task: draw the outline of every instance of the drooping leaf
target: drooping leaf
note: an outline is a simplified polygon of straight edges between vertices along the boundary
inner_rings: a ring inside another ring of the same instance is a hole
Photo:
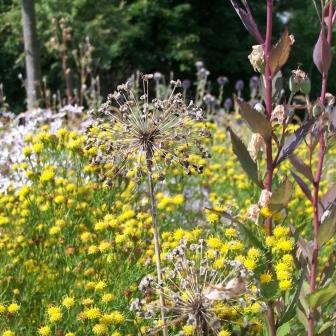
[[[237,13],[244,26],[249,33],[257,40],[259,44],[263,44],[264,42],[260,32],[256,23],[251,13],[245,4],[244,8],[235,0],[230,0],[232,5]]]
[[[303,192],[310,201],[312,201],[312,195],[310,190],[306,183],[297,175],[292,171],[291,170],[292,175],[296,182],[300,187]]]
[[[272,128],[271,124],[266,118],[263,114],[260,113],[255,110],[246,102],[239,98],[236,98],[236,101],[239,107],[239,111],[244,120],[246,121],[251,129],[254,133],[258,133],[262,135],[265,141],[269,139],[271,136],[272,132]]]
[[[336,204],[336,184],[335,184],[333,185],[332,185],[328,192],[323,196],[321,198],[319,202],[318,208],[319,214],[319,218],[320,220],[324,212],[334,204],[335,206]]]
[[[279,211],[287,206],[291,198],[293,187],[292,183],[290,182],[288,178],[285,178],[284,180],[273,192],[269,202],[268,207],[273,213]]]
[[[290,154],[289,157],[289,159],[291,163],[297,171],[303,175],[311,182],[315,181],[311,170],[309,166],[300,158],[294,154]]]
[[[290,330],[290,323],[284,323],[286,324],[282,324],[277,330],[277,336],[287,336],[289,334]],[[294,313],[295,315],[295,311],[294,309]]]
[[[235,134],[231,128],[229,128],[229,130],[231,137],[232,148],[240,163],[244,171],[246,172],[250,179],[260,186],[260,183],[258,177],[258,170],[257,165],[253,160],[250,155],[246,147],[239,137]]]
[[[331,48],[327,40],[325,34],[324,29],[325,28],[321,27],[320,34],[317,42],[314,48],[313,55],[314,64],[315,64],[321,74],[326,73],[329,71],[331,65],[332,59],[332,55]]]
[[[290,52],[292,44],[293,43],[291,38],[288,33],[288,31],[286,28],[280,39],[276,45],[271,49],[270,56],[270,65],[272,74],[275,74],[284,66],[288,59]]]
[[[322,223],[319,229],[317,239],[320,246],[324,245],[327,242],[333,237],[336,232],[336,207],[334,207],[330,210],[325,211],[329,211],[329,215],[327,217]]]
[[[301,250],[304,256],[311,262],[312,258],[312,249],[311,247],[305,239],[301,236],[299,236],[298,239],[297,243]]]
[[[296,312],[298,319],[303,325],[306,329],[307,331],[308,327],[308,323],[306,315],[297,307],[296,310]]]
[[[323,288],[318,289],[308,296],[308,302],[311,308],[314,309],[323,305],[329,302],[334,298],[336,297],[336,286],[334,283],[330,283],[329,285]]]
[[[279,165],[288,155],[292,154],[307,134],[310,129],[314,123],[315,121],[314,119],[310,119],[290,136],[291,137],[288,137],[283,146],[280,152],[277,160],[276,165]]]
[[[320,283],[322,285],[324,285],[328,279],[330,279],[336,271],[336,255],[334,251],[332,251],[328,260],[324,265],[322,272],[321,270]]]
[[[225,218],[230,220],[238,225],[240,230],[241,230],[242,234],[244,234],[249,241],[250,239],[250,243],[262,250],[264,250],[264,246],[260,239],[257,236],[248,226],[248,225],[241,222],[230,214],[224,210],[220,211],[210,208],[206,208],[206,209],[215,213]]]
[[[322,325],[318,331],[317,335],[322,336],[328,336],[332,335],[332,331],[330,329],[334,326],[335,322],[333,321],[327,321]]]
[[[290,303],[287,307],[287,308],[281,317],[280,320],[279,324],[280,326],[287,323],[289,321],[295,316],[296,308],[298,304],[300,294],[302,285],[303,284],[304,276],[303,272],[302,271],[300,279],[297,285],[296,286],[296,290],[292,297],[292,299]]]

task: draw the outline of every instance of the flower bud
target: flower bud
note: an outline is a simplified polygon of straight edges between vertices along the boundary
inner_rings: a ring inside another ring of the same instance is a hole
[[[255,71],[260,73],[264,73],[265,66],[264,63],[264,53],[263,46],[261,45],[256,45],[252,46],[252,51],[250,55],[248,57],[252,66]]]
[[[316,118],[321,115],[324,111],[324,106],[319,102],[317,102],[313,107],[312,112],[314,117]]]
[[[277,105],[273,111],[271,117],[271,121],[272,121],[276,120],[279,124],[283,124],[283,123],[285,116],[285,106],[283,105]]]
[[[253,133],[250,141],[248,147],[248,151],[251,157],[255,162],[257,159],[258,154],[260,151],[265,145],[265,143],[263,137],[258,133]]]
[[[265,189],[263,189],[260,196],[259,201],[258,203],[260,207],[267,207],[271,198],[272,194],[273,193]]]
[[[291,71],[293,72],[289,80],[289,87],[290,91],[294,94],[300,91],[307,96],[310,92],[311,88],[311,84],[310,80],[305,72],[299,69]]]
[[[263,105],[260,103],[256,103],[254,107],[254,111],[255,110],[260,113],[263,114],[265,113],[265,109]]]

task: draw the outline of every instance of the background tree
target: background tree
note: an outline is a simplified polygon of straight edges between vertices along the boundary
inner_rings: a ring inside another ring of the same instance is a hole
[[[32,109],[38,105],[38,100],[40,93],[40,81],[41,77],[39,49],[37,36],[34,0],[21,0],[22,23],[24,43],[26,72],[26,81],[27,103],[28,109]]]
[[[49,48],[47,43],[53,35],[53,17],[58,21],[63,17],[73,29],[72,38],[68,45],[68,67],[75,67],[70,53],[87,35],[95,48],[93,56],[95,60],[94,71],[100,75],[103,95],[113,90],[116,84],[125,80],[137,69],[145,73],[160,71],[167,75],[173,70],[176,78],[194,78],[194,63],[201,59],[211,72],[210,77],[213,81],[222,74],[230,78],[230,84],[225,88],[230,91],[237,79],[247,80],[253,74],[246,60],[246,56],[255,42],[246,34],[237,17],[232,12],[229,1],[213,0],[210,5],[203,0],[139,0],[121,1],[99,0],[86,0],[36,0],[37,29],[41,45],[41,58],[42,72],[47,78],[47,82],[52,91],[59,89],[65,92],[64,82],[59,55]],[[301,61],[302,68],[310,74],[316,95],[319,95],[314,78],[319,76],[312,64],[312,47],[316,39],[316,28],[319,23],[311,0],[294,1],[282,0],[274,2],[275,10],[279,14],[275,17],[274,28],[274,44],[281,33],[284,25],[288,25],[290,32],[297,36],[292,57],[287,69],[295,69]],[[22,103],[25,95],[24,90],[18,91],[19,82],[16,75],[23,71],[22,38],[22,30],[20,24],[20,8],[18,0],[3,0],[0,5],[0,42],[2,46],[0,61],[0,76],[11,107],[18,111],[23,111]],[[250,4],[261,29],[265,30],[265,7],[257,0],[251,0]],[[330,90],[336,89],[336,84],[331,82]],[[74,81],[77,74],[73,73]]]

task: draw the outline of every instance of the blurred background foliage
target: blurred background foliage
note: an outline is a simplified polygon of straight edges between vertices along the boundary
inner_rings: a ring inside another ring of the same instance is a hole
[[[46,77],[49,88],[56,90],[63,87],[61,66],[58,55],[47,44],[52,36],[54,27],[52,23],[53,18],[57,19],[64,18],[73,31],[69,47],[69,55],[87,35],[95,49],[93,54],[94,60],[94,72],[100,75],[103,96],[113,90],[116,84],[126,79],[136,70],[147,72],[159,71],[167,75],[173,70],[175,78],[193,78],[194,64],[197,60],[202,60],[211,73],[210,78],[215,79],[222,75],[229,77],[232,87],[238,78],[247,79],[254,74],[247,57],[255,41],[247,34],[228,0],[135,0],[131,1],[99,0],[36,0],[37,23],[41,52],[42,73]],[[24,61],[20,6],[20,0],[1,0],[0,8],[0,80],[4,85],[4,90],[12,110],[23,111],[25,92],[18,77],[19,72],[24,75]],[[275,2],[276,19],[274,36],[279,36],[285,25],[289,26],[289,31],[295,35],[296,41],[287,69],[288,72],[301,64],[303,69],[309,73],[312,79],[313,89],[319,87],[319,76],[312,62],[312,51],[319,32],[319,21],[311,0],[280,0]],[[250,0],[251,7],[263,32],[265,23],[265,9],[260,0]],[[335,90],[336,86],[331,80],[329,91]],[[74,62],[69,56],[69,63]]]

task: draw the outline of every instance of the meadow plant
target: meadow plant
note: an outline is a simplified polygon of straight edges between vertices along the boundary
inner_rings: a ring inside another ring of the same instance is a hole
[[[316,309],[335,295],[335,285],[332,283],[319,288],[316,279],[323,275],[317,274],[320,247],[330,240],[336,228],[334,185],[323,198],[321,194],[321,183],[324,159],[335,135],[335,123],[334,97],[327,93],[327,82],[332,56],[331,51],[332,29],[335,10],[333,1],[321,1],[321,27],[320,34],[313,53],[314,62],[322,76],[321,93],[319,98],[315,103],[311,103],[309,97],[311,86],[310,81],[306,73],[300,69],[293,70],[289,82],[290,97],[286,102],[276,82],[282,68],[286,63],[295,40],[286,29],[277,44],[272,46],[272,32],[273,0],[266,0],[267,18],[265,37],[261,34],[247,1],[230,0],[247,30],[258,42],[248,57],[253,69],[261,74],[262,96],[263,106],[257,109],[238,98],[237,103],[240,108],[240,113],[254,134],[247,149],[234,132],[230,130],[233,148],[244,169],[250,177],[262,190],[258,206],[254,205],[250,210],[250,216],[257,221],[259,210],[263,211],[267,218],[264,223],[269,243],[277,227],[273,227],[273,217],[290,202],[292,186],[288,176],[280,183],[276,175],[279,165],[288,158],[296,172],[292,172],[293,177],[300,187],[313,208],[313,227],[308,229],[311,233],[312,246],[297,232],[300,248],[306,251],[308,269],[302,264],[302,275],[308,280],[310,289],[308,299],[309,305],[303,305],[304,311],[299,310],[300,320],[305,325],[308,336],[316,335],[317,330]],[[275,305],[279,303],[271,298],[268,302],[268,319],[269,335],[276,336],[278,328],[283,328],[288,319],[275,314]],[[290,124],[296,111],[305,109],[304,122],[293,134],[289,135]],[[294,153],[302,142],[307,146],[308,164]],[[293,99],[300,92],[304,98],[303,106],[293,104]],[[264,174],[260,175],[261,151],[265,154]],[[311,189],[299,175],[303,175],[312,185]],[[298,295],[293,297],[292,305],[299,299]],[[334,293],[326,299],[323,295]],[[328,316],[322,320],[328,323]],[[317,156],[314,150],[319,147]],[[298,230],[294,223],[293,230]],[[300,294],[299,281],[297,290]]]
[[[149,81],[153,79],[153,74],[143,75],[143,91],[139,98],[133,93],[130,83],[120,85],[115,93],[98,110],[98,122],[89,129],[88,150],[96,147],[97,151],[91,163],[98,164],[108,164],[111,169],[105,172],[105,177],[113,178],[119,174],[134,174],[140,178],[143,173],[147,175],[153,225],[155,253],[158,283],[162,281],[160,253],[159,230],[158,226],[153,174],[157,173],[159,178],[163,178],[160,165],[178,164],[185,168],[187,172],[191,172],[191,166],[201,172],[203,168],[189,163],[188,157],[197,150],[206,158],[207,154],[199,138],[206,134],[202,129],[197,129],[193,120],[202,121],[202,110],[192,103],[185,105],[181,93],[176,93],[176,89],[182,85],[179,80],[170,82],[173,88],[168,98],[163,100],[158,99],[150,100]],[[160,295],[161,317],[165,324],[164,299],[162,290]],[[117,104],[117,110],[113,105],[113,101]],[[164,334],[167,335],[167,331],[164,326]]]

